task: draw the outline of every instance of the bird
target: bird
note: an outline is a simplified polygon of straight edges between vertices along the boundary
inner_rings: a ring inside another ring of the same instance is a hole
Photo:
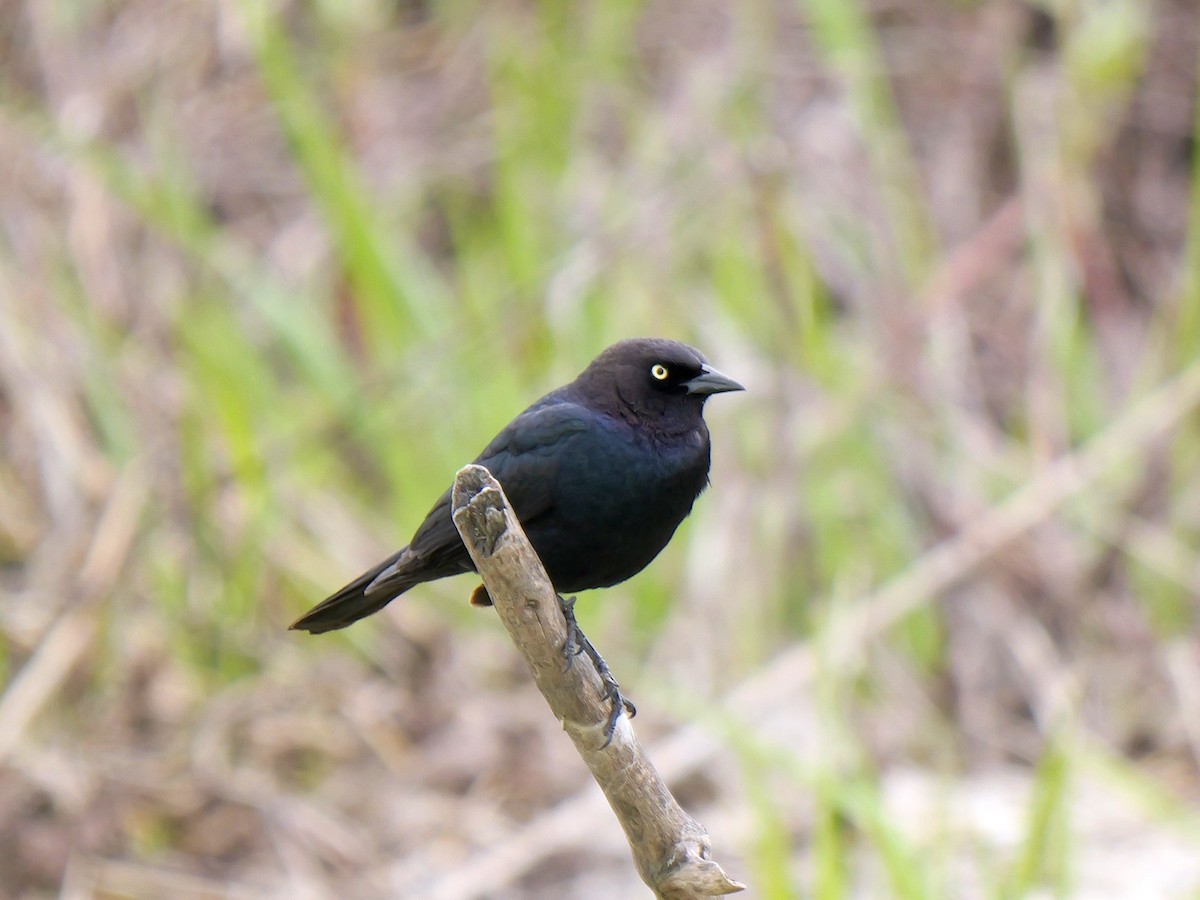
[[[496,477],[559,595],[615,585],[641,572],[665,547],[709,481],[711,442],[702,409],[713,394],[745,390],[741,384],[712,367],[701,352],[674,339],[638,338],[617,342],[600,353],[574,380],[540,398],[504,427],[474,460]],[[418,584],[476,570],[452,520],[451,489],[445,490],[406,545],[297,618],[289,628],[317,634],[340,629],[374,613]],[[482,585],[470,597],[474,605],[491,605]],[[572,625],[571,606],[563,606]]]

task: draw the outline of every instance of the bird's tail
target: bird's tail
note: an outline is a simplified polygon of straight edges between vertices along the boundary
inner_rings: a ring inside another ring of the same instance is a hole
[[[422,579],[404,576],[397,564],[405,552],[406,547],[385,560],[327,598],[292,623],[288,628],[316,634],[343,628],[382,609],[385,605]]]

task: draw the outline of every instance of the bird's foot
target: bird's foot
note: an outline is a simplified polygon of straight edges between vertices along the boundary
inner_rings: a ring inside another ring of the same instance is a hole
[[[575,657],[584,654],[592,661],[604,687],[604,698],[611,703],[611,712],[605,728],[605,748],[611,741],[618,721],[623,711],[632,719],[637,713],[636,706],[621,693],[618,682],[611,672],[609,666],[580,628],[574,613],[575,597],[565,598],[560,596],[559,601],[567,626],[567,637],[562,651],[569,669]]]

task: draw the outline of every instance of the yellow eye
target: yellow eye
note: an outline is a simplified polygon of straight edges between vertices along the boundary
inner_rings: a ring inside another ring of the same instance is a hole
[[[669,373],[667,367],[661,364],[655,364],[651,369],[652,376],[657,380],[662,381],[667,379]]]

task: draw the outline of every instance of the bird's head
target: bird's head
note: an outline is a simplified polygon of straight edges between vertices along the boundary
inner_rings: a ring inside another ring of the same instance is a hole
[[[713,368],[700,352],[689,346],[673,340],[641,338],[621,341],[604,350],[580,376],[577,382],[591,396],[621,404],[620,412],[638,417],[657,416],[685,425],[699,418],[705,399],[716,393],[745,390],[741,384]]]

